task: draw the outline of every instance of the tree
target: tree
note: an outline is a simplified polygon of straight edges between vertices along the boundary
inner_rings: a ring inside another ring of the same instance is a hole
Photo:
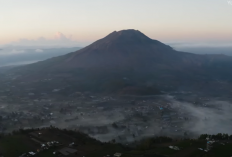
[[[117,128],[118,128],[118,126],[115,122],[114,124],[113,122],[112,127]]]

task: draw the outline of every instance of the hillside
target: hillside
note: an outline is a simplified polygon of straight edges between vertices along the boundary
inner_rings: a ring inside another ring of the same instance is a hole
[[[5,135],[1,135],[0,142],[0,155],[7,157],[17,157],[19,156],[23,157],[34,156],[43,157],[58,156],[77,157],[81,156],[92,157],[115,157],[116,153],[121,157],[187,157],[214,157],[231,156],[232,152],[231,151],[231,137],[226,134],[220,134],[211,136],[216,140],[209,151],[205,152],[206,146],[206,142],[205,138],[209,135],[201,135],[199,139],[172,139],[168,137],[160,137],[148,138],[141,141],[137,141],[126,146],[118,143],[114,140],[107,142],[101,142],[91,138],[87,135],[77,131],[65,130],[61,130],[52,126],[47,128],[14,131],[12,134]],[[178,150],[171,149],[170,146],[175,146]],[[228,137],[225,141],[224,136]]]

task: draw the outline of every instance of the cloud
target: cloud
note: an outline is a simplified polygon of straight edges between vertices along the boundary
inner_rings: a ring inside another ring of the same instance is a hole
[[[60,40],[71,40],[68,38],[63,34],[59,32],[56,32],[55,37],[55,39]]]
[[[216,43],[214,42],[210,43],[206,43],[202,42],[202,43],[195,42],[191,43],[185,42],[177,42],[173,43],[166,43],[174,47],[183,48],[197,48],[201,47],[216,48],[221,48],[232,47],[232,43]]]
[[[5,48],[0,51],[0,67],[2,66],[11,65],[31,63],[36,61],[43,60],[54,57],[66,54],[69,52],[73,52],[79,49],[80,48],[75,47],[69,48],[53,48],[41,49],[32,47],[27,48],[17,47],[8,47],[10,48]]]
[[[228,4],[231,5],[232,5],[232,0],[227,0]]]
[[[12,48],[7,48],[9,49],[4,49],[0,51],[0,56],[5,56],[10,55],[21,54],[26,53],[26,50],[22,49]]]
[[[177,42],[175,43],[169,43],[167,44],[171,46],[175,49],[179,51],[189,52],[193,53],[202,54],[219,54],[232,55],[232,43],[226,43],[217,42],[219,43],[214,42],[210,43],[203,43],[205,42],[199,43],[195,42],[191,43],[183,42]]]
[[[26,51],[22,50],[18,50],[14,49],[13,50],[12,49],[10,53],[13,54],[24,53]]]
[[[35,52],[45,52],[41,49],[36,49]]]
[[[76,41],[72,39],[72,35],[67,36],[60,32],[56,32],[54,35],[54,37],[50,39],[44,37],[40,37],[36,39],[32,39],[22,38],[18,40],[7,44],[2,46],[3,48],[7,46],[17,46],[36,47],[36,49],[47,48],[67,47],[81,47],[85,46],[90,43],[88,42],[82,42]]]

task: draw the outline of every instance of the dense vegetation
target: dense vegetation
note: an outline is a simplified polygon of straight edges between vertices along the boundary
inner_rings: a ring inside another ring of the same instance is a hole
[[[32,139],[36,138],[40,141],[45,143],[48,141],[55,140],[60,142],[63,146],[55,146],[48,150],[38,153],[37,156],[51,156],[52,152],[57,151],[63,147],[67,147],[70,142],[75,142],[74,148],[78,150],[78,154],[73,154],[77,156],[82,155],[88,157],[100,157],[108,155],[112,155],[117,152],[122,153],[122,157],[160,157],[164,156],[177,157],[213,157],[232,156],[232,149],[231,151],[232,144],[232,135],[225,134],[209,135],[205,134],[201,135],[198,139],[175,139],[168,137],[156,137],[144,139],[140,141],[136,141],[126,146],[121,144],[114,140],[107,142],[101,142],[97,140],[92,138],[87,135],[76,130],[59,129],[52,126],[51,127],[40,129],[33,129],[23,130],[21,129],[8,134],[1,134],[0,139],[0,153],[7,157],[11,157],[18,156],[26,152],[31,151],[35,151],[40,148],[40,144],[34,142]],[[208,152],[203,151],[198,148],[206,149],[206,138],[214,139],[216,141],[212,149]],[[31,133],[35,133],[41,132],[41,137],[32,137]],[[169,148],[169,146],[176,146],[181,150],[174,150]]]

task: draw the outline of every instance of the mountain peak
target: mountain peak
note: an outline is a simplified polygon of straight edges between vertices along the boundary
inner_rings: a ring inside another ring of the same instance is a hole
[[[105,37],[95,42],[87,47],[85,48],[88,49],[102,50],[104,49],[111,52],[116,50],[125,51],[121,49],[138,49],[138,46],[141,50],[145,48],[148,49],[148,48],[152,49],[156,48],[157,49],[162,49],[166,51],[173,50],[171,47],[162,43],[157,40],[154,40],[150,38],[138,30],[131,29],[127,29],[127,30],[114,31]]]
[[[124,30],[116,31],[112,32],[115,34],[122,35],[133,35],[138,34],[136,35],[141,35],[146,36],[138,30],[132,29],[126,29]]]
[[[152,42],[152,39],[151,39],[139,31],[137,30],[132,29],[128,29],[128,30],[115,31],[111,33],[107,36],[104,38],[102,39],[108,41],[108,42],[112,41],[111,42],[129,43],[133,43],[137,44],[142,43],[148,43]]]

